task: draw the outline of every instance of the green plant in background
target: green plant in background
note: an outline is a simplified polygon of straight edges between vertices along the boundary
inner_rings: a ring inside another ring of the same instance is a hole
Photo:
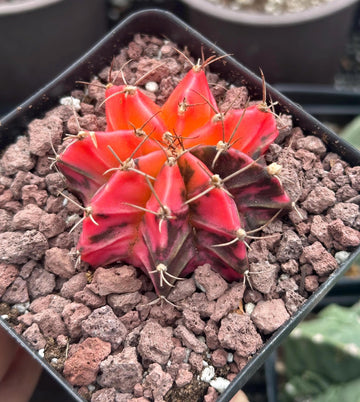
[[[314,320],[308,321],[301,324],[294,330],[284,344],[284,361],[286,368],[287,381],[282,391],[280,398],[281,402],[299,401],[324,402],[360,402],[360,302],[352,307],[342,307],[334,304],[323,309]]]
[[[360,116],[355,117],[350,123],[346,125],[340,133],[341,137],[349,142],[354,146],[360,149]]]
[[[344,139],[350,143],[356,148],[360,149],[360,115],[356,117],[342,129],[339,135]],[[358,276],[360,264],[360,257],[357,257],[353,265],[351,270],[349,270],[349,276]]]

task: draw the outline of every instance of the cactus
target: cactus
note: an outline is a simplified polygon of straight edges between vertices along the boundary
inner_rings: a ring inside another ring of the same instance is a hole
[[[264,102],[221,113],[209,88],[204,70],[210,60],[194,65],[174,90],[162,107],[158,106],[137,87],[125,84],[120,86],[109,84],[104,95],[107,124],[107,132],[80,132],[57,158],[57,167],[66,177],[73,192],[79,196],[85,205],[82,231],[78,244],[81,259],[94,267],[118,261],[124,261],[140,268],[149,275],[159,296],[166,297],[176,280],[190,273],[200,264],[208,262],[228,280],[238,280],[247,268],[246,239],[285,209],[291,208],[292,203],[276,175],[278,166],[268,166],[256,159],[263,154],[278,135],[275,116]]]

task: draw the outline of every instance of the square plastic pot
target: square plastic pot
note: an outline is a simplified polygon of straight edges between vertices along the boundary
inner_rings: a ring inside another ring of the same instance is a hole
[[[94,47],[63,73],[5,117],[0,128],[0,148],[2,149],[19,135],[23,133],[26,126],[34,117],[39,117],[57,103],[60,97],[69,93],[75,86],[76,81],[87,80],[111,62],[113,55],[129,43],[135,33],[149,34],[169,38],[181,47],[187,46],[195,57],[201,57],[202,47],[206,55],[214,53],[221,55],[225,53],[183,22],[168,12],[157,10],[145,10],[130,16],[121,23]],[[284,325],[275,332],[260,351],[255,355],[231,383],[225,392],[219,397],[218,401],[228,401],[249,379],[261,366],[273,351],[296,326],[320,301],[331,289],[348,268],[351,263],[360,252],[360,246],[351,254],[350,258],[337,269]],[[278,111],[288,113],[293,116],[294,124],[301,127],[306,133],[318,136],[327,144],[329,151],[336,152],[345,160],[352,165],[360,165],[360,153],[350,145],[339,138],[319,122],[274,89],[268,86],[267,90],[273,101],[279,102]],[[262,83],[258,77],[230,57],[226,57],[227,62],[214,65],[213,70],[236,85],[247,85],[251,99],[262,98]],[[83,401],[61,375],[29,348],[25,341],[14,332],[5,321],[0,319],[0,325],[40,362],[43,367],[61,384],[76,401]]]

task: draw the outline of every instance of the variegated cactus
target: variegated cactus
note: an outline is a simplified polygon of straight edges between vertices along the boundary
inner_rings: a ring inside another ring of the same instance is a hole
[[[57,159],[57,166],[66,177],[72,190],[81,198],[85,206],[82,232],[77,246],[83,260],[94,267],[118,261],[123,261],[141,268],[150,277],[159,296],[166,297],[176,280],[190,273],[200,264],[208,262],[227,280],[239,280],[247,269],[246,238],[250,238],[284,209],[291,208],[292,203],[276,176],[277,165],[268,166],[253,159],[263,154],[278,135],[275,118],[264,102],[240,109],[233,109],[221,114],[211,92],[204,71],[207,62],[194,65],[172,93],[162,107],[158,106],[137,87],[129,85],[108,85],[105,95],[107,132],[80,132]]]

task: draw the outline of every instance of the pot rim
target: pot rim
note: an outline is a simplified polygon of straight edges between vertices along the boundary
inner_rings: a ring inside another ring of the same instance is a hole
[[[6,15],[18,14],[34,10],[48,6],[58,3],[65,0],[19,0],[8,3],[0,4],[0,17]]]
[[[190,7],[202,13],[207,14],[218,19],[222,19],[229,22],[246,25],[252,25],[257,26],[261,25],[269,27],[278,27],[296,24],[301,24],[306,23],[330,16],[347,8],[358,3],[358,0],[332,0],[331,2],[312,7],[303,11],[294,13],[286,13],[279,15],[269,15],[256,12],[237,11],[221,6],[214,4],[207,0],[181,0]]]

